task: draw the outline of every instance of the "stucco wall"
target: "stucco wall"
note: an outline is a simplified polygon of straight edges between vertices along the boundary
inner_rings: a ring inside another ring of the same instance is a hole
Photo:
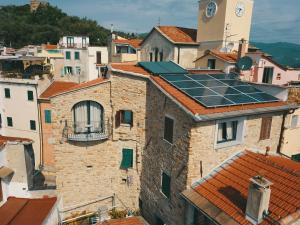
[[[97,60],[97,52],[101,52],[101,64],[105,65],[108,64],[108,48],[103,46],[104,47],[99,47],[93,46],[95,47],[88,47],[88,68],[89,66],[88,73],[88,80],[92,80],[98,78],[101,73],[99,75],[100,69],[100,68],[96,66]]]

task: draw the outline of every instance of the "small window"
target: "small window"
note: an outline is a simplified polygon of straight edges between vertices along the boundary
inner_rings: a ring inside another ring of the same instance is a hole
[[[208,69],[216,69],[216,59],[208,59],[208,66],[207,64]]]
[[[73,68],[68,66],[65,66],[64,69],[64,74],[67,75],[73,75]]]
[[[162,174],[162,178],[161,189],[162,193],[168,198],[170,198],[170,191],[171,185],[170,187],[171,181],[171,179],[169,175],[167,175],[164,171]]]
[[[292,115],[291,122],[291,128],[293,129],[298,127],[298,117],[299,119],[298,115]]]
[[[163,61],[163,52],[160,52],[160,61]]]
[[[51,119],[51,110],[44,110],[45,118],[45,123],[51,123],[52,122]]]
[[[10,93],[10,89],[8,88],[6,88],[4,89],[5,93],[5,98],[10,98],[11,97]]]
[[[121,169],[126,169],[133,168],[133,150],[131,149],[123,149],[122,152],[122,156]]]
[[[75,60],[80,60],[80,52],[75,52]]]
[[[34,120],[30,120],[30,130],[36,130],[36,122]]]
[[[168,117],[165,117],[164,130],[164,139],[170,143],[173,143],[173,138],[174,124],[174,120]]]
[[[263,78],[262,82],[268,84],[272,84],[273,81],[274,67],[265,67],[264,70],[263,74]]]
[[[66,59],[69,60],[71,59],[71,52],[70,51],[66,51],[65,53],[66,55]]]
[[[292,158],[291,156],[292,160],[299,162],[300,162],[300,154],[295,154],[297,155],[293,155]]]
[[[27,91],[28,101],[33,101],[34,100],[33,91]]]
[[[80,75],[81,73],[81,68],[82,67],[76,66],[75,70],[76,68],[76,75]]]
[[[270,139],[271,130],[272,122],[272,117],[264,117],[263,119],[262,117],[261,129],[260,136],[260,140],[265,140]]]
[[[98,51],[96,54],[96,64],[102,64],[102,55],[101,51]]]
[[[281,73],[278,73],[276,78],[277,80],[281,80]]]
[[[127,124],[131,126],[132,128],[133,124],[133,112],[129,110],[121,110],[116,113],[116,127],[119,127],[121,123],[122,124]]]
[[[13,127],[13,121],[12,117],[7,117],[7,126],[9,127]]]
[[[237,133],[238,121],[231,121],[227,122],[223,122],[218,124],[218,136],[217,143],[219,143],[217,144],[226,142],[235,141],[237,138]]]
[[[152,62],[153,60],[153,55],[152,51],[149,55],[149,61]]]

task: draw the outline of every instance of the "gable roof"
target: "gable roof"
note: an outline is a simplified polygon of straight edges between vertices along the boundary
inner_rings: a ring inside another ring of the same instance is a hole
[[[141,217],[128,217],[130,218],[119,219],[115,219],[111,220],[98,224],[99,225],[147,225],[146,221]]]
[[[57,200],[57,197],[51,198],[35,199],[17,198],[13,197],[9,197],[7,201],[4,205],[0,207],[0,225],[22,225],[26,224],[35,225],[42,225],[48,216],[51,211]]]
[[[208,52],[207,50],[203,56],[201,56],[194,61],[195,62],[207,56],[208,55],[214,56],[215,57],[223,61],[230,63],[236,63],[238,59],[238,54],[236,53],[225,53],[216,51],[212,51],[208,50]]]
[[[269,209],[270,215],[261,223],[262,225],[273,224],[274,221],[284,221],[289,220],[291,215],[296,218],[300,219],[300,163],[296,162],[284,157],[276,155],[266,155],[249,151],[244,151],[233,157],[211,172],[208,176],[202,179],[197,183],[193,185],[192,189],[183,192],[183,196],[194,205],[202,211],[206,213],[220,224],[225,224],[222,219],[229,220],[227,224],[235,224],[252,225],[245,218],[245,212],[247,201],[249,183],[249,179],[262,173],[269,181],[273,183],[271,187],[271,197]],[[214,214],[212,216],[212,208]]]
[[[107,79],[102,78],[98,78],[87,82],[80,83],[66,82],[59,81],[55,81],[40,95],[40,99],[48,99],[55,96],[60,94],[69,92],[82,89],[83,88],[91,87],[105,82],[109,80]]]
[[[126,44],[132,46],[133,48],[138,49],[141,47],[141,44],[143,40],[139,39],[113,39],[113,42],[117,44]]]
[[[0,135],[0,146],[6,145],[9,142],[16,142],[24,144],[32,143],[33,141],[30,139],[26,138],[14,137],[4,136]]]

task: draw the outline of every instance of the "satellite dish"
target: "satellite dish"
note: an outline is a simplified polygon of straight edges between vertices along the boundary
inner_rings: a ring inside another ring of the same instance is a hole
[[[228,51],[226,47],[224,47],[220,49],[220,52],[226,53]]]
[[[246,56],[238,60],[237,65],[238,69],[242,71],[249,70],[250,70],[253,64],[253,60],[250,57]]]

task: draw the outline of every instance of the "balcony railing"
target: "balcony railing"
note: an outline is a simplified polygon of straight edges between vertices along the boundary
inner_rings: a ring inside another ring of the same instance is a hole
[[[109,123],[107,122],[105,127],[105,123],[101,121],[95,121],[91,122],[74,122],[73,127],[70,132],[68,132],[68,141],[84,142],[99,141],[103,140],[108,139],[109,136],[109,132],[107,128],[109,127]]]

